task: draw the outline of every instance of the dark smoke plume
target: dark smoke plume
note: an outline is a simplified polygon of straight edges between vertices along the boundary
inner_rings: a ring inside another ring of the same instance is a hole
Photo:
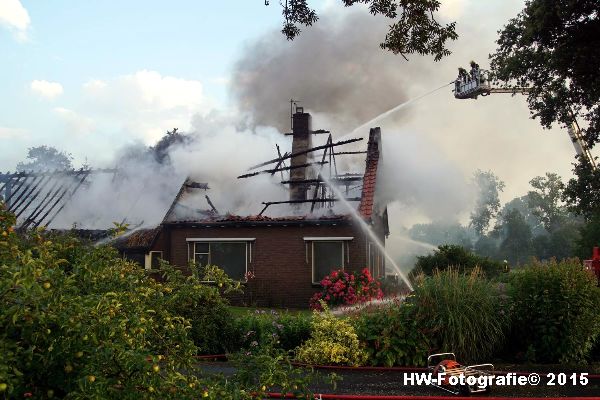
[[[251,115],[255,125],[275,126],[284,133],[289,129],[289,102],[290,96],[301,101],[300,105],[314,114],[325,114],[328,122],[334,126],[321,127],[348,129],[368,120],[408,99],[405,89],[412,75],[423,72],[423,63],[412,63],[379,48],[378,44],[382,41],[387,30],[388,20],[371,16],[366,10],[344,11],[342,16],[336,13],[325,13],[314,27],[305,29],[299,37],[291,42],[286,41],[279,32],[270,32],[249,46],[235,65],[231,85],[231,89],[240,109]]]

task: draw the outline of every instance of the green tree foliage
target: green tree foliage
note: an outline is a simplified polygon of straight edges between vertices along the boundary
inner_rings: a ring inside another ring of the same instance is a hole
[[[434,222],[426,224],[415,224],[408,230],[408,234],[411,239],[422,242],[431,244],[437,246],[447,244],[452,244],[459,245],[466,248],[470,248],[474,239],[474,232],[457,222],[434,221]]]
[[[489,235],[480,236],[473,246],[473,252],[479,256],[488,257],[492,259],[498,259],[498,254],[499,240],[498,238],[488,234]]]
[[[415,305],[408,302],[398,304],[393,303],[382,306],[372,311],[358,314],[353,322],[360,341],[364,343],[370,364],[386,366],[425,366],[430,347],[428,337],[417,324]]]
[[[593,168],[587,163],[578,163],[573,170],[575,177],[570,179],[565,189],[564,194],[570,209],[577,214],[582,215],[589,220],[595,215],[600,214],[600,168]]]
[[[562,203],[563,193],[565,187],[560,176],[555,173],[546,173],[546,177],[537,176],[530,181],[531,186],[536,190],[528,192],[527,196],[528,206],[533,214],[542,222],[546,230],[551,232],[563,225],[568,215],[567,207]]]
[[[217,324],[219,316],[206,317],[212,311],[223,312],[216,299],[220,290],[226,290],[230,280],[213,270],[207,272],[218,285],[209,287],[197,277],[186,278],[163,265],[167,272],[161,282],[152,279],[136,264],[123,259],[110,247],[85,245],[73,237],[50,237],[36,230],[24,239],[12,230],[16,219],[0,206],[0,353],[0,383],[8,398],[49,398],[53,397],[119,399],[251,399],[254,393],[263,394],[266,387],[277,383],[283,390],[308,393],[303,371],[293,370],[285,353],[269,348],[242,358],[235,374],[227,379],[198,370],[194,357],[199,352],[190,335],[195,322]],[[212,327],[203,334],[216,334],[222,338],[225,333]],[[202,308],[201,314],[186,307]]]
[[[597,0],[556,1],[552,0],[530,0],[525,2],[525,8],[500,31],[497,50],[491,57],[491,66],[496,78],[504,82],[509,86],[529,87],[528,102],[534,118],[539,117],[543,127],[549,127],[556,122],[567,124],[580,117],[587,122],[587,127],[581,131],[590,148],[600,140],[600,81],[597,74],[600,69],[600,19]]]
[[[507,308],[495,286],[482,275],[479,269],[474,269],[468,274],[461,274],[457,269],[436,272],[433,276],[421,276],[417,282],[414,293],[406,300],[415,307],[417,323],[424,332],[428,332],[433,352],[455,352],[462,359],[475,362],[480,362],[491,356],[504,339],[509,322]]]
[[[450,40],[456,40],[458,36],[455,30],[455,23],[441,24],[435,19],[434,14],[440,8],[440,1],[436,0],[342,0],[343,4],[348,7],[357,4],[366,4],[373,15],[382,15],[393,20],[385,39],[380,45],[383,49],[391,51],[395,54],[401,54],[405,59],[407,54],[433,55],[436,62],[452,53],[446,48],[446,43]],[[288,40],[293,40],[300,32],[298,25],[310,26],[318,20],[315,10],[310,7],[307,0],[285,0],[282,4],[284,20],[282,32]]]
[[[584,269],[578,261],[566,261],[558,263],[535,264],[517,272],[511,276],[511,295],[513,306],[511,346],[513,352],[521,352],[526,359],[538,362],[571,362],[584,360],[600,332],[600,315],[598,311],[600,304],[600,290],[596,285],[596,279]]]
[[[547,232],[540,220],[533,212],[529,205],[529,198],[526,194],[526,196],[517,197],[507,202],[502,208],[498,214],[498,219],[492,232],[497,234],[501,227],[503,217],[513,210],[516,210],[522,214],[525,220],[530,227],[534,236],[542,234]]]
[[[441,270],[454,269],[469,273],[478,267],[490,278],[498,276],[504,269],[503,264],[497,261],[492,260],[487,257],[483,257],[475,254],[460,246],[454,245],[442,245],[431,255],[417,257],[417,262],[415,266],[414,274],[422,273],[430,276],[435,274],[436,270]]]
[[[73,168],[72,161],[73,157],[68,153],[60,151],[53,147],[43,145],[43,146],[32,147],[28,149],[26,160],[18,163],[16,167],[17,171],[44,171],[65,170]]]
[[[576,255],[581,259],[587,259],[591,258],[593,247],[597,246],[600,247],[600,213],[592,215],[589,220],[580,230],[580,236],[577,242],[577,250]]]
[[[491,66],[495,77],[507,86],[527,87],[531,89],[528,94],[529,107],[534,118],[540,118],[541,125],[548,128],[554,123],[569,124],[582,118],[586,123],[581,131],[587,145],[591,148],[600,140],[600,81],[597,76],[600,69],[600,56],[597,50],[600,46],[600,19],[597,0],[554,1],[550,0],[530,0],[525,3],[524,10],[501,30],[497,50],[491,57]],[[600,210],[600,171],[594,171],[586,160],[581,158],[574,171],[576,178],[570,180],[565,193],[573,210],[587,216]]]
[[[483,235],[487,231],[491,221],[496,215],[500,207],[499,193],[503,191],[505,184],[494,174],[490,171],[485,172],[477,170],[474,175],[473,179],[478,191],[476,206],[470,217],[470,225],[479,235]]]
[[[198,353],[205,354],[221,354],[233,349],[235,343],[233,317],[227,306],[227,302],[223,297],[221,292],[228,293],[238,291],[239,283],[232,280],[222,273],[222,270],[216,270],[214,266],[207,266],[200,269],[193,265],[189,266],[191,273],[184,275],[181,270],[173,267],[166,263],[162,263],[160,270],[164,281],[165,289],[169,294],[167,298],[171,309],[174,313],[183,317],[190,321],[190,336],[198,348]],[[207,281],[215,282],[212,286],[206,285]]]
[[[503,238],[499,248],[499,256],[507,260],[512,264],[521,264],[527,261],[533,254],[533,247],[532,242],[533,236],[530,227],[521,213],[517,210],[513,209],[503,216],[501,228],[503,232],[502,234]]]

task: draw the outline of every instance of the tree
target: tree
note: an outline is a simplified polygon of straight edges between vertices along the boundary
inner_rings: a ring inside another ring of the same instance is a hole
[[[571,210],[577,214],[582,215],[589,221],[593,216],[600,214],[600,168],[594,168],[587,163],[580,163],[575,165],[574,170],[575,178],[570,179],[564,191],[564,196]]]
[[[28,161],[19,162],[16,167],[17,171],[39,171],[62,170],[73,169],[72,160],[73,158],[71,154],[63,151],[60,151],[53,147],[42,145],[43,146],[32,147],[28,149],[27,157],[26,158]]]
[[[454,244],[459,245],[468,249],[471,248],[474,237],[474,232],[457,222],[434,221],[427,224],[415,224],[407,231],[411,239],[422,242],[429,243],[436,246],[446,244]]]
[[[503,217],[513,210],[518,210],[523,216],[525,220],[530,227],[534,236],[546,233],[548,233],[538,217],[529,206],[528,195],[525,196],[517,197],[506,203],[499,212],[498,224],[494,227],[494,231],[502,230],[501,226]],[[498,231],[496,236],[499,236]]]
[[[588,126],[581,130],[585,140],[590,148],[600,140],[600,80],[597,75],[600,68],[600,17],[597,0],[578,0],[566,1],[544,0],[530,0],[525,3],[525,8],[500,31],[497,50],[491,57],[491,66],[494,77],[509,86],[531,87],[527,100],[534,119],[539,117],[542,125],[548,129],[553,123],[569,124],[576,118],[583,118]]]
[[[563,224],[568,215],[568,211],[562,201],[565,186],[562,182],[561,177],[555,173],[547,172],[545,177],[537,176],[530,181],[531,186],[536,190],[527,193],[527,202],[532,214],[536,216],[541,221],[548,232],[552,232]]]
[[[462,272],[469,273],[476,267],[480,267],[487,277],[491,278],[497,276],[503,271],[504,267],[502,263],[475,254],[461,246],[455,245],[442,245],[430,255],[422,256],[418,256],[414,271],[410,274],[424,273],[426,275],[433,275],[436,270],[442,271],[451,268],[456,268]]]
[[[587,259],[591,258],[593,246],[600,246],[600,212],[590,217],[589,221],[580,229],[580,237],[577,243],[577,255],[582,259]]]
[[[170,163],[169,151],[173,150],[173,147],[179,144],[184,144],[189,143],[190,139],[188,135],[178,132],[178,128],[175,128],[171,131],[167,131],[163,137],[157,142],[155,146],[149,148],[149,150],[153,155],[156,161],[160,164]]]
[[[434,14],[439,8],[441,2],[437,0],[341,0],[346,7],[352,6],[358,3],[368,5],[370,13],[374,15],[382,15],[395,21],[391,25],[383,43],[380,44],[381,48],[391,51],[395,54],[401,54],[406,60],[406,54],[417,53],[423,55],[433,55],[436,61],[452,53],[446,47],[446,41],[451,40],[456,40],[458,36],[455,31],[455,22],[443,25],[435,19]],[[310,26],[318,20],[315,10],[309,7],[308,0],[287,0],[280,2],[284,19],[282,32],[288,40],[293,40],[301,32],[298,25]]]
[[[500,180],[497,176],[490,171],[486,172],[477,170],[474,175],[474,181],[478,191],[478,195],[475,209],[470,216],[470,225],[481,237],[487,230],[491,221],[497,213],[500,207],[499,192],[502,192],[505,186],[504,182]]]
[[[499,255],[513,264],[523,264],[527,259],[533,255],[532,236],[531,228],[527,223],[523,215],[518,210],[514,209],[503,216],[502,230],[504,239],[503,239],[499,249]]]

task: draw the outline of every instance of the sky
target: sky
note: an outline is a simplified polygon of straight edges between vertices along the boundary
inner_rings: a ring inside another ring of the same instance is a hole
[[[396,105],[419,96],[454,79],[457,67],[475,59],[486,68],[488,54],[494,51],[497,31],[523,8],[522,0],[441,0],[440,21],[456,21],[460,38],[449,45],[454,54],[437,63],[430,57],[410,56],[408,61],[378,49],[388,21],[376,20],[357,6],[345,9],[339,0],[312,0],[322,19],[312,28],[304,28],[300,38],[290,43],[280,35],[281,11],[276,0],[266,7],[264,0],[199,1],[195,0],[55,1],[0,0],[0,89],[0,171],[12,170],[26,155],[27,147],[49,145],[72,154],[76,167],[85,162],[93,167],[110,167],[120,149],[134,144],[151,145],[172,127],[186,132],[217,114],[250,113],[258,124],[277,126],[278,122],[286,119],[287,100],[300,94],[304,105],[315,115],[315,126],[334,129],[334,136],[344,136],[348,131]],[[446,214],[468,216],[468,207],[452,207],[451,202],[464,202],[470,178],[476,169],[494,171],[506,184],[503,202],[527,192],[531,178],[551,170],[568,179],[574,154],[566,132],[559,128],[544,131],[536,120],[531,120],[524,97],[500,94],[477,100],[455,100],[448,87],[423,98],[377,124],[382,127],[386,161],[406,174],[392,184],[397,189],[390,195],[403,200],[392,207],[405,224]],[[306,55],[307,44],[313,43],[320,52]],[[304,60],[308,62],[298,70],[297,64]],[[333,64],[343,59],[343,68]],[[427,204],[426,211],[414,206]]]

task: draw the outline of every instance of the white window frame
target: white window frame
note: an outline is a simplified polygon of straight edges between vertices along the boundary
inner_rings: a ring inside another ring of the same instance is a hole
[[[368,241],[368,249],[367,258],[369,266],[370,272],[374,279],[378,278],[381,272],[382,256],[381,252],[377,246],[372,242]],[[373,261],[373,263],[370,262]]]
[[[145,264],[144,266],[146,270],[151,270],[152,268],[152,254],[155,253],[160,253],[160,254],[159,258],[164,259],[163,256],[163,251],[151,251],[145,255]]]
[[[303,239],[305,242],[306,252],[308,252],[308,245],[310,241],[311,255],[311,278],[312,284],[316,285],[320,284],[320,280],[315,282],[315,259],[314,242],[325,242],[342,243],[342,268],[344,271],[349,259],[349,246],[348,242],[353,240],[355,237],[304,237]],[[308,262],[308,256],[307,259]]]
[[[195,261],[195,255],[198,254],[207,254],[207,253],[196,253],[195,246],[200,243],[203,244],[208,244],[209,248],[208,250],[208,265],[211,265],[210,244],[213,243],[242,243],[246,245],[245,266],[245,270],[244,277],[248,272],[248,268],[252,261],[252,246],[256,238],[187,238],[186,241],[188,245],[188,261]]]

